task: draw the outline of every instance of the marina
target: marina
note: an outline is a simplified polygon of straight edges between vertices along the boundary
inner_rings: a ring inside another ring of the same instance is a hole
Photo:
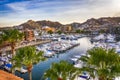
[[[115,40],[115,36],[110,34],[106,35],[105,34],[101,34],[97,36],[92,39],[92,41],[94,45],[94,47],[99,47],[107,49],[115,49],[116,53],[120,53],[120,42],[118,42]]]
[[[60,40],[62,41],[53,41],[49,43],[41,45],[36,46],[36,49],[39,51],[44,51],[45,52],[44,56],[48,57],[52,57],[53,55],[58,54],[62,52],[64,52],[73,48],[81,44],[79,43],[78,43],[75,41],[66,41]]]
[[[0,58],[0,80],[120,80],[120,0],[0,0]]]
[[[93,47],[93,46],[90,41],[90,38],[84,37],[85,38],[81,38],[76,41],[81,44],[71,49],[64,52],[60,52],[59,54],[54,54],[56,55],[50,58],[47,59],[49,60],[40,63],[34,66],[33,70],[32,71],[33,77],[32,75],[33,79],[34,80],[42,80],[44,72],[48,69],[49,69],[50,65],[54,62],[58,62],[62,60],[68,61],[68,62],[72,63],[74,62],[70,59],[74,57],[75,57],[79,58],[77,57],[80,57],[80,55],[84,55],[87,50]],[[24,80],[28,80],[28,73],[22,74],[18,72],[16,72],[16,75],[20,77],[24,78]]]
[[[120,50],[120,42],[116,42],[114,38],[115,37],[111,35],[107,35],[107,37],[103,35],[99,35],[95,37],[91,40],[95,40],[93,41],[90,40],[92,39],[88,37],[84,37],[73,39],[75,40],[68,38],[69,39],[64,39],[62,38],[57,41],[55,40],[56,41],[51,41],[46,43],[46,41],[44,44],[40,44],[35,46],[37,51],[39,52],[40,51],[44,51],[44,56],[47,57],[47,60],[37,64],[38,65],[34,65],[34,67],[32,71],[33,79],[34,80],[44,80],[43,77],[44,72],[48,69],[49,69],[51,64],[54,62],[58,62],[62,60],[64,60],[74,65],[74,67],[78,68],[82,68],[84,65],[84,63],[78,59],[82,56],[85,56],[86,55],[86,51],[92,48],[101,47],[107,49],[115,49],[118,54]],[[4,68],[5,70],[10,71],[10,70],[12,66],[10,60],[13,57],[9,54],[2,54],[2,56],[0,58],[0,64],[4,64],[5,62]],[[15,71],[16,69],[15,75],[20,77],[24,79],[24,80],[28,80],[28,71],[22,67],[20,68],[16,68]],[[88,79],[90,78],[89,74],[85,73],[86,74],[80,74],[77,79],[77,80],[81,80]],[[117,80],[119,78],[115,79]]]

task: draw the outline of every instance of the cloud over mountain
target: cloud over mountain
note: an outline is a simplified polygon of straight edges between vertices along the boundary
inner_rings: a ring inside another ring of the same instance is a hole
[[[88,19],[93,17],[95,18],[109,16],[115,16],[117,15],[115,14],[120,12],[120,0],[23,0],[19,1],[17,0],[13,2],[11,2],[13,1],[4,3],[1,2],[0,9],[0,26],[4,26],[11,25],[19,24],[26,21],[27,20],[31,19],[36,20],[47,20],[58,21],[64,24],[74,22],[82,22]]]

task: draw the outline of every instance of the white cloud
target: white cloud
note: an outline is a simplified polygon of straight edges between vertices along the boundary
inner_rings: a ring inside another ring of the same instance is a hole
[[[25,1],[27,2],[18,2],[6,4],[6,6],[7,6],[13,10],[16,11],[21,11],[26,10],[28,5],[29,5],[29,1]]]
[[[56,1],[56,3],[52,2],[36,2],[38,1],[31,2],[33,1],[20,2],[7,4],[8,7],[15,11],[16,12],[9,13],[9,14],[5,16],[1,16],[1,18],[0,20],[2,20],[1,24],[5,23],[8,24],[13,25],[17,23],[18,24],[29,19],[37,20],[41,20],[45,19],[50,20],[59,21],[63,23],[78,22],[82,22],[88,19],[93,17],[95,18],[107,16],[112,16],[120,14],[120,0],[76,0],[72,1],[72,0],[69,2]]]

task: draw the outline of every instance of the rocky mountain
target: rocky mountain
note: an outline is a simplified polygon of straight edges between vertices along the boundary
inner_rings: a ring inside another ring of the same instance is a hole
[[[91,31],[95,31],[103,29],[103,30],[107,30],[112,29],[117,26],[120,26],[120,17],[103,17],[101,18],[96,19],[94,18],[88,19],[88,20],[82,23],[77,23],[75,22],[70,24],[66,24],[67,27],[67,25],[71,26],[73,30],[81,29]],[[40,29],[44,26],[48,26],[56,29],[57,30],[61,28],[63,26],[66,26],[64,25],[58,22],[48,21],[47,20],[37,21],[30,20],[16,27],[20,28],[24,28],[23,29],[27,28],[32,29]]]
[[[12,29],[15,29],[12,27],[0,27],[0,31]]]
[[[86,30],[94,30],[107,29],[112,28],[110,27],[120,26],[120,17],[104,17],[102,18],[97,19],[93,18],[89,19],[85,22],[80,25],[79,28],[84,28]]]
[[[56,29],[58,29],[62,26],[63,26],[61,23],[57,22],[55,22],[43,20],[44,21],[36,21],[36,23],[42,26],[47,26],[52,27]]]
[[[28,29],[38,29],[42,27],[39,25],[39,24],[32,20],[28,20],[27,22],[20,25],[19,26],[19,27],[23,27],[23,29],[27,28]]]
[[[28,21],[18,26],[17,27],[17,28],[22,29],[22,28],[25,29],[25,28],[30,29],[40,29],[44,26],[47,26],[52,27],[56,29],[57,29],[62,26],[62,24],[58,22],[46,21],[47,20],[39,21],[28,20]]]

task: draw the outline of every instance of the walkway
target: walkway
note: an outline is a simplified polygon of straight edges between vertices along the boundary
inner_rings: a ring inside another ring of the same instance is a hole
[[[50,40],[46,40],[44,41],[37,41],[36,43],[36,41],[25,44],[20,45],[15,48],[16,49],[23,48],[21,47],[32,46],[42,44],[47,43],[52,41]],[[0,52],[6,51],[10,51],[12,49],[10,48],[12,47],[9,46],[5,47],[1,49],[0,48]]]

